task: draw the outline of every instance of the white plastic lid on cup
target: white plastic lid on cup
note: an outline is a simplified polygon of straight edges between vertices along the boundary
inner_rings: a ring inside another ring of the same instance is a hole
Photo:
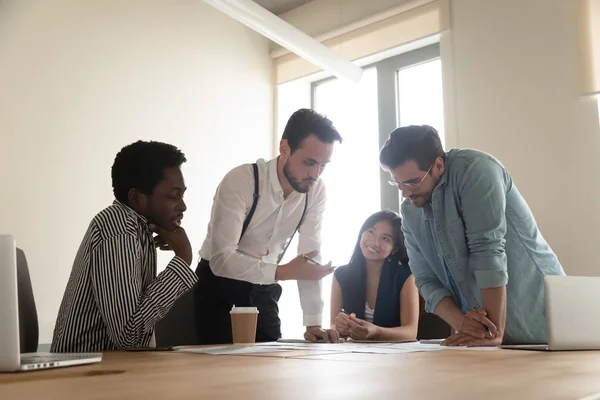
[[[231,309],[230,314],[258,314],[259,312],[257,308],[258,307],[235,307],[235,306]]]

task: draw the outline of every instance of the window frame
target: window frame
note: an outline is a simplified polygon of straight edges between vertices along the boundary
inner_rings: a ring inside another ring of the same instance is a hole
[[[404,53],[364,66],[362,70],[376,68],[377,74],[378,121],[379,125],[379,147],[381,148],[393,130],[402,124],[398,101],[398,85],[397,72],[401,69],[440,59],[440,42]],[[391,210],[399,213],[400,202],[399,191],[395,188],[388,184],[389,174],[380,169],[380,189],[381,209]],[[316,94],[318,86],[337,78],[332,75],[326,78],[311,82],[310,95],[311,108],[316,109],[317,103]]]

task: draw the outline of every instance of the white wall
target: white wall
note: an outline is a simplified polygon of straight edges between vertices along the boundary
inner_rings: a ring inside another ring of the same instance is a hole
[[[452,0],[452,35],[454,44],[455,104],[459,146],[482,149],[495,155],[504,162],[533,211],[544,235],[556,252],[568,274],[600,275],[600,262],[596,252],[600,242],[600,130],[598,126],[598,112],[594,101],[580,99],[578,95],[578,70],[576,12],[577,2],[568,0]]]
[[[184,222],[195,250],[199,249],[205,233],[214,191],[225,172],[235,165],[271,155],[273,150],[273,128],[272,69],[267,40],[199,1],[111,1],[100,2],[41,1],[0,5],[0,168],[3,172],[0,199],[0,232],[14,234],[28,257],[39,315],[42,342],[50,342],[57,312],[76,251],[91,218],[113,200],[109,169],[120,148],[138,139],[166,141],[179,146],[189,157],[184,172],[189,189],[186,198],[188,209]],[[169,256],[159,258],[159,269],[164,268]]]

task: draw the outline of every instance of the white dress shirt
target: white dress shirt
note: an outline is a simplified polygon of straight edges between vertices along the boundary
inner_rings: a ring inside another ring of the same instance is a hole
[[[254,177],[252,165],[247,164],[236,167],[225,176],[216,191],[207,236],[199,253],[202,258],[209,260],[211,269],[215,275],[232,279],[241,280],[256,284],[274,284],[278,259],[299,222],[304,208],[305,194],[294,191],[285,199],[277,172],[277,157],[267,162],[261,159],[257,160],[259,175],[259,200],[251,221],[241,241],[240,237],[244,220],[252,207],[254,191]],[[308,193],[308,206],[303,222],[298,231],[299,239],[298,254],[308,253],[313,250],[320,250],[322,218],[326,202],[325,185],[319,179]],[[304,316],[303,321],[305,326],[321,325],[323,302],[321,296],[321,281],[298,281],[299,294]]]

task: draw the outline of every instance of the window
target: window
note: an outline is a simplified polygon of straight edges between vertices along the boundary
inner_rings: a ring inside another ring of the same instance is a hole
[[[327,209],[324,217],[322,234],[323,238],[322,255],[324,261],[332,261],[334,266],[345,265],[349,260],[357,240],[360,227],[368,216],[381,209],[399,210],[399,191],[386,183],[390,176],[379,167],[379,150],[394,128],[412,124],[426,124],[434,126],[443,137],[443,114],[441,68],[439,56],[439,45],[435,44],[366,66],[361,80],[357,85],[333,78],[310,83],[299,81],[283,84],[278,87],[278,132],[282,132],[288,117],[297,109],[311,104],[314,109],[330,118],[343,137],[343,144],[336,145],[331,163],[321,177],[327,188]],[[280,308],[283,336],[290,338],[303,337],[302,312],[299,302],[296,282],[284,282]],[[322,281],[324,306],[323,315],[323,326],[329,326],[331,275]],[[294,257],[296,244],[292,243],[285,261]]]
[[[439,58],[431,61],[401,69],[397,73],[397,104],[398,126],[417,125],[427,124],[432,126],[437,129],[443,142],[444,142],[444,124],[442,82],[441,60]]]
[[[362,81],[357,85],[336,79],[328,80],[315,85],[313,91],[313,108],[331,119],[343,138],[343,143],[335,148],[332,161],[321,177],[327,187],[327,208],[324,216],[322,235],[324,239],[322,251],[323,261],[331,260],[335,266],[347,264],[357,239],[358,232],[363,222],[373,211],[378,209],[380,204],[378,152],[379,148],[378,126],[377,73],[375,67],[364,70]],[[325,306],[323,312],[323,326],[329,326],[329,296],[332,277],[328,276],[322,281]]]

